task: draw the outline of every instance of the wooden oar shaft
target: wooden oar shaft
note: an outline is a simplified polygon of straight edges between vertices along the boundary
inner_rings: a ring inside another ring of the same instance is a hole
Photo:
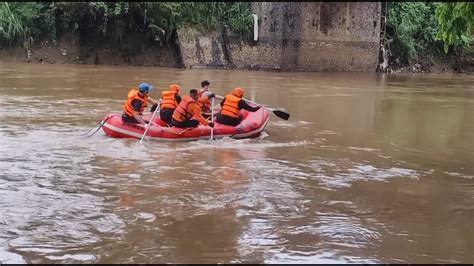
[[[212,98],[211,103],[211,123],[215,122],[214,121],[214,98]],[[210,140],[214,139],[213,138],[214,128],[214,124],[212,128],[211,126],[211,133]]]
[[[153,113],[151,118],[148,124],[146,124],[146,128],[144,133],[141,139],[140,138],[140,142],[142,142],[151,124],[156,113],[160,108],[161,100],[159,102],[158,100],[157,107]]]

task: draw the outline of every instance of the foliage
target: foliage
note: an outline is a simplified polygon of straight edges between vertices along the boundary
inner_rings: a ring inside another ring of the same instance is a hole
[[[196,27],[203,31],[212,30],[221,30],[226,25],[237,34],[244,37],[251,32],[252,22],[250,7],[250,2],[13,2],[7,3],[3,1],[0,5],[0,43],[10,45],[23,41],[29,37],[36,39],[46,35],[54,39],[60,34],[67,32],[79,33],[81,43],[94,38],[102,38],[111,43],[121,42],[125,36],[141,36],[146,39],[163,43],[170,42],[176,29],[181,26]]]
[[[205,29],[215,29],[226,22],[224,13],[229,13],[227,8],[215,8],[227,3],[205,3],[155,2],[61,2],[46,3],[28,2],[17,3],[13,2],[9,3],[3,2],[0,6],[0,44],[9,46],[24,41],[28,36],[36,39],[42,35],[49,34],[51,38],[56,38],[57,32],[71,31],[80,33],[81,39],[92,37],[102,37],[107,38],[114,42],[120,42],[125,34],[140,33],[152,40],[163,42],[167,42],[171,39],[173,32],[181,23],[186,21]],[[232,18],[230,24],[234,26],[238,32],[242,32],[243,27]],[[207,16],[202,16],[202,14],[207,12]],[[240,7],[240,3],[234,4]],[[191,3],[191,9],[187,8]]]
[[[19,17],[13,13],[8,2],[2,2],[0,5],[0,45],[10,46],[16,42],[23,41],[27,34],[27,30],[24,26]]]
[[[436,15],[440,28],[436,38],[444,42],[444,50],[447,54],[450,46],[455,45],[464,47],[469,46],[472,40],[471,36],[471,32],[474,21],[474,4],[467,2],[446,2],[439,5],[436,11]]]
[[[237,33],[238,35],[243,36],[247,35],[252,32],[253,26],[253,21],[251,9],[250,2],[234,2],[229,9],[228,16],[228,20],[230,29]]]
[[[393,42],[392,53],[401,59],[402,63],[408,63],[420,55],[428,53],[430,51],[436,51],[441,44],[435,40],[438,29],[437,21],[434,16],[437,3],[427,2],[392,2],[388,8],[388,18],[387,23],[388,31],[392,32]]]
[[[2,2],[0,5],[0,41],[3,45],[10,46],[16,43],[26,41],[30,39],[38,39],[42,34],[47,33],[54,38],[56,37],[56,23],[54,13],[55,12],[54,3],[22,2]]]
[[[180,8],[180,23],[189,27],[196,27],[202,31],[211,30],[222,30],[224,26],[228,26],[232,31],[243,37],[247,36],[252,31],[252,16],[250,6],[250,2],[182,2]]]
[[[13,13],[17,14],[17,15],[23,24],[29,31],[30,36],[34,38],[39,38],[42,32],[53,32],[54,36],[55,28],[55,21],[52,12],[54,9],[49,6],[49,3],[27,2],[17,3],[19,2],[12,2],[10,3]]]

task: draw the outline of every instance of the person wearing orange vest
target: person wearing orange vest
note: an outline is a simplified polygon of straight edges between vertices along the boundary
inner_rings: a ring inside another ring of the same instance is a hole
[[[142,113],[146,108],[148,103],[153,104],[157,104],[157,101],[150,97],[148,95],[149,90],[153,88],[153,86],[147,83],[141,83],[138,87],[130,90],[128,94],[128,98],[123,108],[124,112],[122,115],[122,121],[129,123],[136,123],[144,125],[146,124],[142,117]]]
[[[240,110],[243,109],[247,110],[251,112],[255,112],[261,108],[260,106],[254,107],[248,105],[246,101],[242,99],[244,94],[244,90],[240,87],[236,87],[230,94],[227,94],[220,104],[221,105],[221,109],[220,113],[216,115],[216,121],[221,124],[232,126],[237,126],[242,120],[242,115],[240,114]]]
[[[211,106],[210,97],[208,97],[212,95],[216,95],[209,91],[209,88],[210,82],[206,80],[205,80],[201,82],[201,87],[198,91],[198,102],[202,110],[203,116],[207,118],[209,118],[211,114]]]
[[[197,127],[200,123],[207,126],[213,127],[214,123],[210,122],[202,116],[201,109],[197,101],[198,99],[198,94],[196,89],[190,89],[190,96],[184,96],[179,104],[174,111],[172,117],[172,125],[180,128]]]
[[[169,123],[168,124],[172,122],[172,116],[175,109],[181,101],[182,99],[180,95],[179,94],[180,90],[180,86],[176,84],[171,84],[168,90],[162,92],[162,101],[160,107],[160,117],[164,122]]]

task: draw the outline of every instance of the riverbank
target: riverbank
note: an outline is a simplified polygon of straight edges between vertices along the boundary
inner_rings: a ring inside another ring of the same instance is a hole
[[[60,38],[56,43],[46,40],[40,41],[28,48],[21,47],[3,48],[1,52],[0,62],[18,62],[48,64],[67,64],[124,65],[154,67],[167,67],[178,68],[182,67],[176,47],[171,45],[158,47],[152,43],[136,41],[141,39],[128,38],[123,41],[123,45],[115,46],[109,43],[98,41],[92,41],[87,43],[87,45],[80,45],[78,39],[73,35],[68,35]]]
[[[468,52],[470,31],[464,25],[471,25],[474,10],[465,4],[405,3],[383,4],[379,2],[340,2],[336,3],[318,2],[216,2],[204,4],[188,3],[125,2],[121,3],[96,2],[84,3],[9,3],[0,4],[1,17],[10,19],[0,20],[0,49],[0,61],[56,64],[121,65],[182,68],[272,70],[286,72],[373,72],[378,71],[392,73],[474,73],[474,51]],[[464,12],[455,17],[442,15],[455,8]],[[454,18],[459,22],[455,28],[448,28]]]
[[[102,41],[92,41],[85,45],[80,45],[76,37],[72,35],[62,36],[56,43],[47,40],[41,41],[28,48],[18,47],[2,48],[0,62],[34,63],[43,64],[75,64],[98,65],[123,65],[153,67],[185,68],[232,69],[267,70],[287,71],[281,69],[263,68],[256,65],[251,57],[241,59],[241,64],[224,64],[220,61],[214,64],[216,55],[211,52],[217,50],[209,45],[209,52],[200,54],[195,60],[205,57],[212,63],[191,66],[184,64],[179,44],[174,43],[161,45],[150,42],[143,42],[139,37],[135,39],[131,37],[123,41],[123,45],[114,46]],[[433,73],[437,74],[448,73],[455,73],[472,75],[474,71],[474,53],[469,50],[461,57],[448,56],[444,55],[437,58],[423,58],[409,65],[393,65],[389,67],[387,73]],[[200,48],[201,52],[205,44],[203,44]],[[187,55],[188,61],[191,56]],[[256,49],[257,45],[251,49]]]
[[[468,50],[464,55],[457,56],[453,55],[439,55],[436,57],[427,57],[421,58],[415,62],[407,65],[397,65],[395,64],[388,67],[387,73],[433,73],[435,74],[450,73],[474,75],[474,53]]]

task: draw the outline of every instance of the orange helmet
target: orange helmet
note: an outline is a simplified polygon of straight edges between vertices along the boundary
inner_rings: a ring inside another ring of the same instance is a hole
[[[244,94],[244,89],[240,87],[237,87],[233,90],[232,94],[237,97],[242,98]]]
[[[179,94],[180,90],[180,86],[176,84],[172,84],[169,86],[169,90],[178,92]]]

